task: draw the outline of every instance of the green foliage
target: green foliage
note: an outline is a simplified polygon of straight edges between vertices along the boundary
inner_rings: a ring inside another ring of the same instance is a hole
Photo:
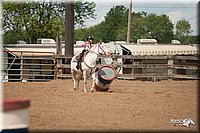
[[[5,33],[4,36],[4,41],[3,39],[4,43],[5,44],[9,44],[7,43],[12,44],[16,44],[17,40],[18,40],[22,39],[20,35],[17,33],[13,31],[9,31]]]
[[[183,19],[181,20],[179,20],[176,25],[176,35],[175,33],[176,38],[180,40],[182,44],[187,44],[191,43],[192,40],[191,40],[190,36],[192,32],[191,27],[188,21]]]
[[[192,30],[191,32],[191,27],[188,21],[184,19],[180,20],[179,20],[176,25],[176,35],[181,36],[186,36],[190,34],[191,34]]]
[[[157,42],[164,43],[170,43],[170,42],[173,38],[173,25],[168,16],[164,15],[164,14],[160,16],[158,16],[155,14],[152,14],[148,15],[146,19],[147,23],[147,32],[150,33],[149,38],[153,38],[157,40],[159,41]]]
[[[135,42],[140,38],[153,38],[157,39],[159,43],[170,43],[170,42],[173,38],[173,25],[168,16],[164,15],[158,16],[155,14],[147,14],[146,12],[142,12],[136,13],[132,12],[131,29],[131,35],[130,40],[131,42]],[[105,17],[105,20],[99,24],[94,26],[86,30],[92,34],[99,39],[100,38],[104,41],[106,42],[120,40],[126,41],[127,32],[127,28],[128,10],[123,6],[117,6],[110,9],[110,10]],[[85,34],[89,34],[86,31]]]
[[[28,43],[36,43],[37,38],[51,38],[55,39],[57,35],[64,35],[65,12],[65,3],[59,2],[34,2],[30,3],[26,2],[22,3],[17,3],[3,2],[3,16],[4,38],[4,43],[16,43],[17,40],[24,40]],[[93,2],[79,1],[74,4],[75,15],[75,19],[74,24],[76,28],[74,32],[74,42],[78,40],[84,40],[89,35],[93,35],[95,39],[93,43],[97,43],[101,40],[105,42],[115,41],[120,40],[126,40],[127,32],[128,9],[121,5],[113,7],[110,10],[106,15],[104,21],[96,25],[89,28],[83,28],[85,20],[91,18],[95,18],[96,15],[94,13],[96,4]],[[198,37],[194,36],[191,36],[192,31],[189,22],[185,20],[181,20],[177,22],[176,27],[176,34],[173,33],[173,25],[171,21],[168,16],[164,14],[160,15],[152,14],[148,14],[145,12],[137,12],[139,13],[132,12],[131,28],[131,32],[130,41],[135,42],[141,38],[155,38],[160,43],[170,43],[171,39],[176,39],[180,40],[184,44],[195,43]]]
[[[120,29],[124,30],[122,29],[127,26],[127,23],[128,11],[125,7],[121,5],[122,6],[117,6],[110,9],[110,10],[105,17],[105,22],[103,23],[102,24],[104,28],[104,35],[105,33],[104,37],[105,41],[109,41],[110,40],[115,41],[117,38],[118,40],[117,36],[119,37],[118,35],[120,31],[119,29]],[[125,37],[124,40],[126,39]]]
[[[148,14],[145,12],[139,12],[137,13],[133,12],[132,14],[131,27],[131,34],[130,41],[135,43],[138,39],[143,38],[147,38],[151,39],[152,38],[156,39],[160,43],[166,44],[171,42],[171,40],[176,39],[180,40],[183,44],[196,43],[198,39],[197,40],[197,36],[191,36],[191,27],[187,20],[181,20],[177,23],[176,28],[176,33],[173,32],[174,26],[168,16],[164,14],[160,15],[152,14],[154,13]],[[80,36],[83,37],[82,38],[88,34],[92,34],[97,39],[95,42],[100,38],[104,41],[107,42],[119,40],[126,40],[127,32],[128,9],[121,5],[122,6],[117,6],[110,9],[110,10],[105,17],[105,20],[99,24],[96,25],[92,27],[86,29],[82,29],[84,32],[81,33],[81,35],[75,30],[76,36]]]
[[[74,4],[75,14],[75,25],[79,28],[81,28],[86,25],[84,25],[85,20],[86,20],[90,18],[95,18],[96,14],[94,14],[95,10],[95,8],[96,4],[94,2],[90,2],[81,0],[82,1],[77,1],[75,5]]]
[[[192,43],[196,44],[200,44],[199,40],[200,42],[200,36],[198,35],[196,36],[192,35],[188,36],[190,37],[190,41],[189,44],[193,44]]]
[[[37,38],[46,37],[51,38],[55,38],[55,33],[59,28],[59,26],[64,24],[63,23],[62,18],[59,16],[63,15],[61,14],[55,10],[52,10],[57,7],[58,7],[56,3],[44,3],[40,2],[36,3],[3,3],[3,16],[4,32],[12,30],[17,33],[22,34],[22,32],[28,33],[24,36],[23,34],[22,36],[27,42],[36,43]]]
[[[144,12],[140,13],[133,13],[132,18],[132,36],[131,40],[132,42],[136,42],[138,38],[153,38],[157,40],[162,43],[168,43],[172,40],[173,36],[173,25],[172,23],[166,15],[157,16],[156,14],[148,14]]]
[[[81,39],[85,40],[84,38],[88,35],[93,35],[95,39],[94,42],[94,43],[98,43],[101,40],[105,42],[114,41],[118,39],[126,39],[125,32],[123,31],[124,34],[120,34],[122,33],[122,30],[126,30],[127,29],[123,28],[127,26],[127,17],[128,11],[125,7],[121,5],[122,6],[117,6],[110,9],[110,10],[105,17],[105,21],[101,22],[101,23],[89,28],[85,28],[83,31],[83,29],[79,29],[75,30],[75,39],[79,38],[77,39],[83,38]],[[83,32],[80,32],[81,31]]]
[[[145,20],[146,14],[144,16],[144,12],[142,13],[132,13],[131,29],[132,33],[131,31],[131,37],[130,41],[132,42],[136,42],[138,40],[136,39],[143,38],[147,38],[149,34],[149,32],[147,30],[147,21]]]
[[[16,3],[4,2],[3,5],[3,19],[4,33],[11,31],[15,32],[21,35],[21,39],[25,40],[26,42],[35,43],[38,38],[51,38],[55,39],[57,35],[63,35],[64,33],[65,11],[65,3],[57,2],[34,2],[30,3],[26,2],[22,3]],[[96,16],[94,14],[95,5],[94,2],[86,2],[80,1],[76,3],[75,4],[75,9],[74,7],[75,13],[75,26],[82,26],[86,19]],[[4,37],[5,42],[11,43],[5,38]]]

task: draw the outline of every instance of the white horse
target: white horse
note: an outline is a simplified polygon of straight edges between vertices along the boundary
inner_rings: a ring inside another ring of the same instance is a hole
[[[82,64],[81,65],[80,69],[77,70],[76,65],[77,67],[77,61],[76,57],[80,54],[78,54],[72,57],[71,64],[71,68],[72,78],[74,83],[74,87],[73,87],[75,91],[78,91],[79,87],[79,83],[82,77],[83,77],[84,81],[84,92],[87,92],[86,86],[87,82],[87,78],[88,78],[92,77],[93,81],[93,83],[91,89],[92,93],[94,91],[95,79],[95,78],[96,60],[100,54],[106,55],[110,55],[110,51],[105,47],[103,43],[98,43],[90,49],[88,54],[84,57],[84,61],[80,63]]]

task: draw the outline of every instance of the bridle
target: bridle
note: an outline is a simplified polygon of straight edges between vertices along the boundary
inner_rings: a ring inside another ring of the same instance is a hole
[[[106,51],[100,46],[101,44],[102,43],[95,45],[96,48],[98,45],[98,52],[97,53],[94,51],[93,50],[89,50],[89,52],[94,53],[97,55],[100,55],[101,53],[99,51],[100,48],[102,50],[104,55],[106,55]],[[92,66],[89,66],[84,60],[83,62],[88,68],[92,70],[92,69],[96,67],[96,62],[95,65],[91,67]]]

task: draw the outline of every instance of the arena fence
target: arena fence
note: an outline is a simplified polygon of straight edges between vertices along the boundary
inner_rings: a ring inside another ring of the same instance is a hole
[[[118,70],[117,74],[117,78],[124,79],[146,79],[156,81],[154,80],[165,79],[198,79],[199,69],[198,70],[199,65],[198,62],[199,60],[197,54],[196,56],[192,55],[183,56],[179,55],[171,56],[167,55],[159,56],[143,56],[123,55],[113,55],[111,57],[113,61],[113,67],[117,68]],[[119,61],[121,58],[121,62]]]
[[[198,70],[199,65],[198,60],[199,62],[198,56],[191,55],[183,56],[171,56],[167,55],[161,56],[141,56],[125,55],[121,55],[113,54],[115,55],[107,56],[100,56],[97,60],[97,68],[99,68],[103,65],[107,65],[109,64],[116,69],[117,72],[116,77],[119,79],[141,79],[150,80],[154,81],[164,79],[198,79],[199,69]],[[71,57],[58,56],[57,60],[60,60],[58,65],[59,74],[57,78],[71,78],[70,71],[70,64],[68,63],[69,64],[64,63],[66,59],[70,59]]]
[[[103,65],[108,65],[109,64],[116,69],[116,77],[119,79],[139,79],[152,80],[154,81],[162,79],[198,79],[199,71],[198,66],[199,68],[199,60],[197,55],[191,55],[183,56],[177,55],[171,56],[167,55],[159,56],[144,56],[126,55],[122,55],[114,54],[110,56],[100,56],[97,60],[97,68],[99,68]],[[7,49],[3,49],[2,60],[3,60],[1,68],[2,73],[1,74],[1,82],[11,82],[44,81],[55,80],[61,78],[71,78],[70,69],[70,61],[72,57],[67,57],[63,55],[56,55],[52,52],[27,51],[8,51]]]
[[[1,77],[1,82],[18,82],[37,81],[45,81],[54,80],[56,76],[56,68],[55,57],[54,53],[48,52],[41,52],[33,51],[35,52],[25,51],[20,51],[22,52],[16,51],[12,51],[12,52],[5,49],[2,51],[2,55]]]

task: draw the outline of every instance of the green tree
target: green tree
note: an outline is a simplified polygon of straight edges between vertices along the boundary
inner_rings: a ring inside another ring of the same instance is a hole
[[[130,40],[131,42],[135,42],[140,38],[153,38],[157,39],[159,43],[170,43],[171,41],[174,37],[173,29],[173,25],[171,21],[168,16],[163,14],[159,16],[155,14],[148,14],[145,12],[139,12],[137,13],[133,12],[132,14],[131,27],[131,36]],[[110,9],[110,10],[105,17],[105,20],[99,24],[96,25],[87,29],[83,34],[87,34],[89,33],[95,35],[94,37],[98,39],[100,38],[104,41],[107,42],[119,40],[126,40],[127,32],[127,28],[128,10],[123,6],[117,6]]]
[[[75,35],[74,39],[75,39],[74,41],[82,40],[85,41],[88,35],[90,35],[94,36],[94,40],[93,43],[97,43],[101,40],[99,39],[102,39],[102,34],[101,30],[100,32],[101,28],[100,29],[101,25],[96,25],[94,26],[93,26],[89,28],[79,28],[74,30],[74,37]]]
[[[108,13],[106,14],[105,19],[105,20],[101,22],[102,23],[96,25],[89,28],[81,29],[76,29],[75,32],[75,38],[81,38],[86,39],[84,38],[88,35],[93,35],[95,39],[94,42],[94,43],[98,43],[101,40],[105,42],[107,42],[119,40],[124,40],[126,39],[126,35],[124,30],[126,30],[127,24],[127,17],[128,11],[125,7],[121,5],[122,6],[116,6],[110,9]]]
[[[5,44],[9,44],[7,43],[12,44],[16,44],[17,41],[21,39],[21,40],[25,40],[22,38],[21,37],[21,36],[17,33],[14,31],[9,31],[5,33],[4,36],[4,41],[3,39],[4,43]]]
[[[74,7],[75,13],[75,25],[77,28],[81,28],[86,25],[84,25],[85,20],[92,18],[95,18],[96,16],[96,14],[94,14],[95,10],[95,8],[96,4],[93,2],[91,2],[80,0],[76,2]]]
[[[177,39],[181,41],[182,44],[189,44],[191,41],[190,36],[192,32],[191,27],[191,26],[187,20],[183,19],[181,20],[179,20],[176,24],[176,31],[175,35]]]
[[[200,36],[198,35],[192,35],[188,38],[190,38],[190,44],[200,44],[200,42],[198,41],[200,41],[199,38],[200,40]]]
[[[146,18],[147,24],[146,35],[148,35],[147,37],[156,39],[160,43],[170,43],[170,42],[173,38],[173,25],[171,21],[167,15],[162,14],[161,16],[157,16],[156,14],[149,14]]]
[[[48,38],[56,38],[56,35],[64,34],[65,11],[65,3],[49,2],[34,2],[30,3],[26,2],[22,3],[14,3],[4,2],[3,5],[3,19],[4,33],[11,31],[18,33],[21,37],[23,39],[27,42],[32,43],[36,43],[36,40],[43,37]],[[88,2],[80,1],[76,3],[75,4],[75,26],[83,26],[85,20],[89,18],[90,17],[94,17],[95,16],[94,12],[95,6],[94,2]],[[4,40],[6,39],[5,37]]]
[[[118,28],[117,33],[116,40],[119,40],[126,41],[127,33],[127,27],[123,27],[119,29]]]
[[[147,36],[147,32],[148,34],[147,29],[147,24],[145,18],[146,18],[146,14],[145,12],[139,13],[141,12],[137,13],[134,13],[133,11],[132,16],[131,24],[131,28],[132,34],[131,32],[131,37],[130,41],[132,42],[136,42],[138,40],[136,39],[143,38],[150,38],[148,37]]]
[[[124,29],[122,28],[127,26],[128,12],[128,11],[124,6],[120,5],[122,6],[117,6],[110,9],[110,11],[106,14],[105,19],[105,21],[101,23],[101,28],[103,28],[103,32],[101,32],[105,35],[102,35],[104,40],[107,42],[110,41],[115,41],[117,38],[118,32],[119,34],[119,29]],[[125,37],[124,40],[126,39]]]

